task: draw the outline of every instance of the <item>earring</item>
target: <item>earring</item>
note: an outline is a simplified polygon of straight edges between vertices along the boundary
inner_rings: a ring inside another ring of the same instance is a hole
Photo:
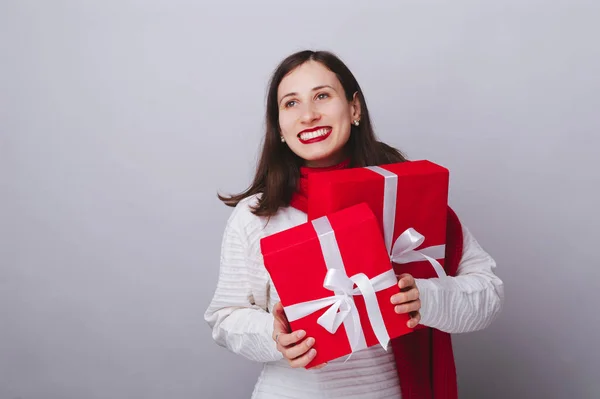
[[[282,143],[286,142],[285,141],[284,137],[282,135],[280,138]]]
[[[354,119],[353,124],[358,127],[359,125],[359,120],[355,120]]]

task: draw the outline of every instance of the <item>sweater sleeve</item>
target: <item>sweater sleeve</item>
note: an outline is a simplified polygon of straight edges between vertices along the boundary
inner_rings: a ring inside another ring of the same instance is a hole
[[[503,283],[492,271],[497,266],[492,257],[484,251],[467,228],[463,226],[464,245],[463,254],[458,269],[456,277],[425,279],[416,279],[416,284],[420,293],[421,305],[421,324],[430,327],[449,333],[462,333],[480,330],[489,326],[499,313],[503,305],[504,297],[504,290]]]
[[[222,346],[253,361],[262,362],[276,361],[282,358],[281,353],[277,351],[275,343],[272,338],[274,318],[271,313],[256,304],[254,298],[252,280],[256,281],[256,271],[252,269],[250,260],[248,256],[248,238],[244,232],[240,222],[243,216],[237,207],[227,223],[222,242],[220,262],[220,270],[216,290],[204,316],[206,321],[212,330],[212,336],[218,345]],[[267,291],[266,283],[259,288]]]

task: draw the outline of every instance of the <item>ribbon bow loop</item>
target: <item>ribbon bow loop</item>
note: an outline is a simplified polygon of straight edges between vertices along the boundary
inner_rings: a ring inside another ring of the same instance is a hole
[[[390,257],[393,263],[403,264],[426,260],[432,265],[438,277],[447,277],[446,273],[444,269],[436,259],[440,259],[445,257],[445,246],[443,245],[429,247],[417,250],[424,242],[425,237],[413,228],[407,228],[396,240],[392,248]]]
[[[342,292],[342,294],[334,295],[335,301],[327,310],[323,315],[318,318],[317,323],[323,327],[329,332],[333,334],[337,331],[339,327],[350,314],[353,303],[351,296],[353,295],[353,281],[344,273],[337,269],[329,269],[325,277],[323,287],[334,292]]]
[[[400,261],[411,257],[411,254],[415,252],[415,250],[423,244],[425,237],[414,229],[413,228],[409,228],[397,238],[392,247],[391,260],[397,263],[401,263]]]

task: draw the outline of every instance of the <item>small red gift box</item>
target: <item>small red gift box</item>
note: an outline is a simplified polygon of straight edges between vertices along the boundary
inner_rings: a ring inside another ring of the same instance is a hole
[[[386,247],[394,262],[394,269],[397,274],[408,273],[417,278],[445,277],[444,267],[449,172],[446,168],[425,160],[384,165],[377,167],[354,168],[310,174],[308,178],[308,219],[312,220],[359,203],[367,203],[376,216],[385,239]]]
[[[359,204],[264,238],[260,242],[265,266],[269,272],[293,331],[305,330],[308,337],[315,338],[316,357],[306,366],[309,368],[380,343],[387,350],[388,340],[413,331],[406,326],[409,316],[396,314],[390,298],[400,290],[375,216],[366,204]]]

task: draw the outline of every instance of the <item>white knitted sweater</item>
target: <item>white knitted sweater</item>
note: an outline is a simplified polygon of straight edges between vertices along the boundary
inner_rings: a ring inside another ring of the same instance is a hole
[[[256,197],[250,197],[239,203],[228,220],[222,242],[219,278],[214,296],[205,314],[205,318],[212,330],[212,336],[218,344],[253,361],[263,362],[263,369],[252,395],[253,399],[305,398],[309,399],[332,398],[358,399],[393,398],[397,399],[401,397],[393,353],[377,346],[354,353],[346,363],[343,359],[334,360],[320,370],[292,369],[277,349],[272,337],[273,317],[270,311],[280,299],[264,266],[259,244],[261,238],[306,222],[308,215],[292,207],[282,208],[266,224],[266,219],[251,214],[249,206],[256,203]],[[416,279],[422,303],[421,324],[451,333],[462,333],[483,329],[491,323],[502,307],[504,295],[502,282],[493,272],[496,263],[479,245],[463,224],[464,248],[457,276],[445,279]]]

